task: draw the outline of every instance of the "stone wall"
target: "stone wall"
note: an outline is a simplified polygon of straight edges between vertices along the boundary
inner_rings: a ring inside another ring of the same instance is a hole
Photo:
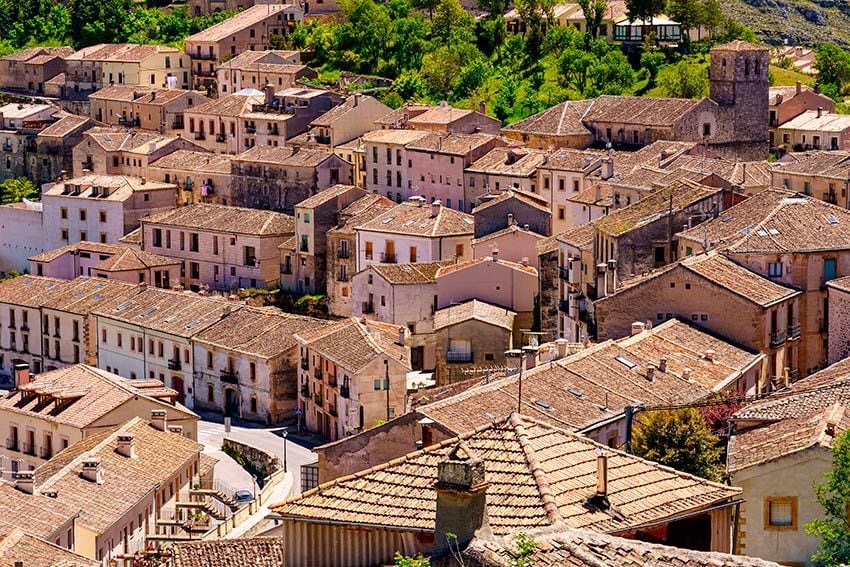
[[[277,457],[261,449],[234,440],[229,438],[222,439],[222,450],[233,458],[248,471],[256,476],[258,484],[262,487],[265,479],[283,468],[281,460]]]
[[[559,319],[559,253],[557,247],[555,249],[538,256],[538,289],[540,316],[540,330],[545,333],[544,340],[553,340],[559,338],[560,334]]]
[[[828,286],[828,364],[833,364],[844,358],[850,356],[850,293],[831,286]]]

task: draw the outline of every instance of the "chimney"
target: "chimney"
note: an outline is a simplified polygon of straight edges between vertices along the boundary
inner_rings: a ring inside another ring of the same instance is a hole
[[[608,455],[606,449],[600,448],[597,452],[597,484],[595,496],[591,499],[593,504],[599,509],[606,510],[610,507],[610,502],[608,498]]]
[[[439,215],[442,205],[441,201],[439,199],[435,200],[431,203],[431,218],[433,218]]]
[[[836,437],[836,428],[842,419],[844,412],[842,407],[839,403],[835,403],[828,411],[826,418],[825,433],[830,437]]]
[[[659,362],[658,369],[661,373],[666,373],[667,369],[667,364],[668,360],[667,357],[661,357]]]
[[[529,263],[529,258],[527,257],[522,257],[520,262],[524,267],[528,267]]]
[[[816,83],[813,89],[816,94],[820,94],[820,88],[819,84]]]
[[[14,368],[16,387],[20,387],[29,383],[31,380],[29,369],[29,365],[25,363],[14,363]]]
[[[397,344],[401,346],[405,346],[406,334],[406,329],[403,327],[399,327],[397,340]]]
[[[157,92],[153,91],[151,93],[151,101],[153,102],[156,98],[156,93]]]
[[[484,101],[483,100],[478,102],[478,112],[482,114],[486,114],[486,106]]]
[[[271,83],[267,83],[264,88],[264,106],[271,106],[273,102],[274,98],[274,87]]]
[[[142,291],[146,290],[148,285],[147,282],[141,281],[143,282],[139,282],[138,286],[141,291]]]
[[[645,323],[641,322],[633,322],[631,326],[631,336],[637,335],[638,334],[644,331],[646,326]]]
[[[601,169],[601,176],[602,180],[607,180],[613,177],[614,173],[614,161],[612,156],[603,159]]]
[[[704,353],[704,358],[707,360],[711,362],[715,361],[716,354],[714,350],[712,349],[706,349]]]
[[[801,94],[802,90],[802,85],[801,81],[797,81],[796,84],[796,94]]]
[[[530,225],[528,224],[524,224],[523,226],[523,230],[527,232],[530,230]]]
[[[225,305],[222,309],[222,318],[227,317],[232,311],[232,307],[229,305]]]
[[[498,247],[493,247],[493,248],[491,251],[491,256],[493,260],[498,260],[499,251]]]
[[[507,218],[507,222],[508,226],[510,226],[514,225],[514,216],[512,213],[508,213]]]
[[[438,464],[438,479],[435,487],[437,494],[435,532],[437,539],[434,548],[434,557],[443,556],[458,550],[463,550],[475,536],[490,536],[490,530],[486,505],[486,492],[487,486],[484,463],[471,452],[462,440],[454,448],[447,458]],[[455,536],[450,539],[446,536],[449,532]]]
[[[562,338],[560,338],[555,341],[557,347],[558,359],[562,359],[562,358],[566,357],[568,341]]]
[[[136,453],[135,436],[131,433],[119,433],[117,437],[117,446],[116,451],[119,455],[133,459],[137,457]]]
[[[359,105],[361,94],[359,93],[355,93],[353,96],[353,107],[357,107]]]
[[[151,425],[156,429],[160,431],[167,431],[167,414],[166,410],[160,409],[155,409],[151,411]]]
[[[655,370],[656,370],[654,366],[648,366],[646,370],[646,376],[645,374],[646,379],[650,382],[654,382],[655,380]]]
[[[34,471],[18,471],[13,473],[14,485],[18,490],[27,494],[33,494],[34,490]]]
[[[823,107],[819,106],[817,108],[817,117],[820,118],[822,117],[823,111]]]
[[[689,381],[691,380],[691,376],[692,372],[691,368],[690,368],[685,367],[682,371],[682,378]]]
[[[83,461],[80,476],[85,480],[101,485],[104,481],[104,473],[100,459],[95,457],[88,457]]]

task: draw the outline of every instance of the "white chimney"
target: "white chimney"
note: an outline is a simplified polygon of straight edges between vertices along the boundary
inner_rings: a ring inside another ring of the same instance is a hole
[[[558,358],[559,360],[565,357],[567,353],[567,349],[568,341],[562,338],[558,338],[555,342],[557,346]]]
[[[508,213],[507,218],[508,227],[509,226],[513,226],[514,224],[514,216],[512,213]]]
[[[80,474],[81,478],[99,485],[104,484],[104,473],[100,459],[95,457],[89,457],[84,460],[82,464],[82,470]]]
[[[403,346],[405,345],[406,335],[406,329],[403,327],[399,327],[397,342],[398,345]]]
[[[633,322],[631,326],[631,336],[637,335],[638,334],[644,331],[646,326],[645,323],[641,322]]]
[[[137,457],[136,453],[135,436],[131,433],[119,433],[117,437],[117,446],[116,451],[119,455],[133,459]]]
[[[27,494],[33,494],[34,490],[34,471],[18,471],[12,474],[15,482],[15,488]]]
[[[432,218],[438,216],[440,212],[442,205],[441,201],[439,199],[435,200],[431,203],[431,216]]]
[[[712,349],[706,349],[704,353],[704,358],[710,362],[714,362],[716,357],[716,352]]]
[[[614,173],[614,158],[610,156],[603,159],[602,162],[601,173],[601,177],[603,180],[607,180],[613,177]]]
[[[690,380],[691,379],[692,369],[687,367],[682,370],[682,378],[686,380]]]
[[[162,409],[155,409],[151,411],[151,425],[156,429],[160,431],[167,431],[167,411]]]

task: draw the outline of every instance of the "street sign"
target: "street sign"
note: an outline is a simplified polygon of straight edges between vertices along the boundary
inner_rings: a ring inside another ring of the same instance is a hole
[[[299,407],[298,407],[295,412],[295,415],[300,417],[301,416],[303,415],[303,412],[301,408]]]

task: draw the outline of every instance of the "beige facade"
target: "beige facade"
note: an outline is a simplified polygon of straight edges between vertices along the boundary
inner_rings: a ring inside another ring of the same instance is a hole
[[[317,77],[317,73],[305,65],[300,64],[300,52],[296,51],[268,50],[254,51],[249,50],[223,63],[216,68],[218,93],[220,97],[248,88],[252,89],[263,90],[266,85],[272,85],[278,90],[294,87],[299,79],[306,78],[313,79]]]
[[[89,110],[91,118],[105,124],[135,128],[145,131],[169,135],[179,135],[183,133],[184,125],[184,112],[194,106],[208,102],[208,98],[199,92],[153,87],[141,87],[110,85],[94,93],[89,96],[90,105]]]
[[[189,56],[182,51],[170,46],[138,46],[125,53],[117,53],[102,62],[102,75],[105,83],[112,84],[175,89],[188,89],[190,84],[189,73],[191,68]]]

